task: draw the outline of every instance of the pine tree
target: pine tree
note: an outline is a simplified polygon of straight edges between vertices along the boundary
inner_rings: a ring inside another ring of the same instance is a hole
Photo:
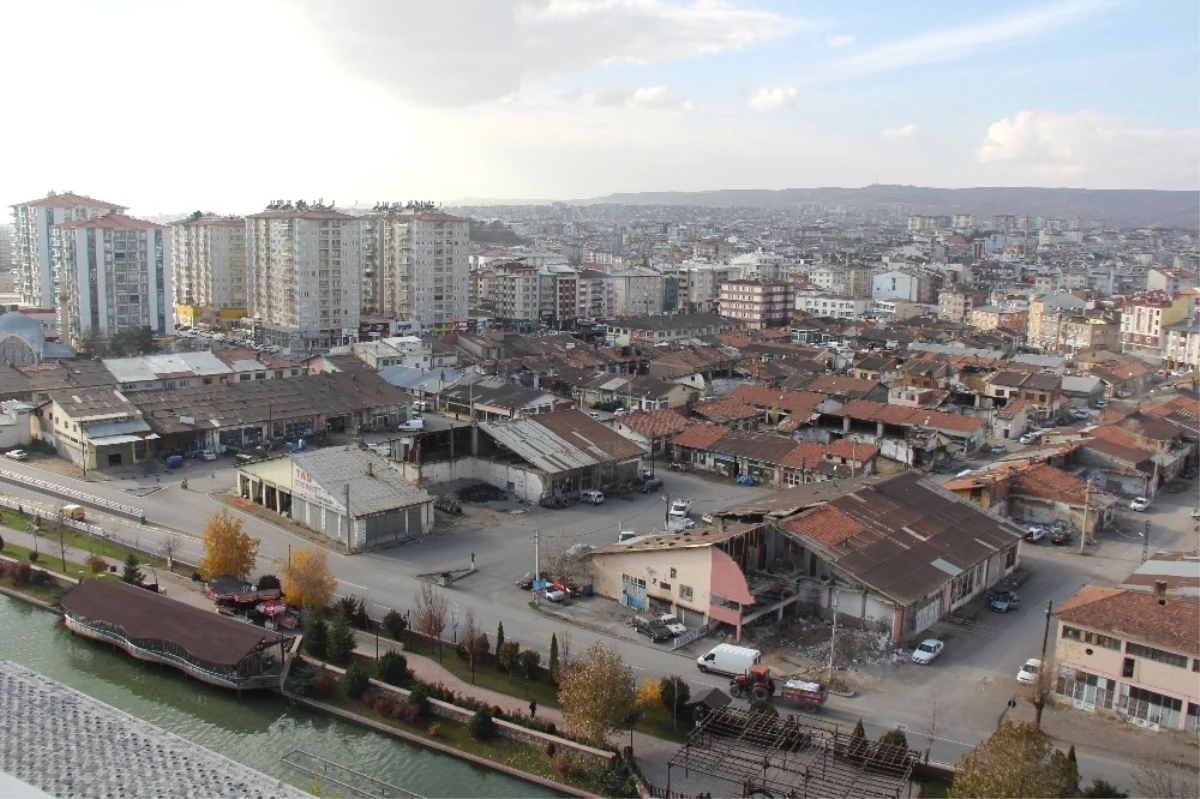
[[[502,665],[499,656],[503,648],[505,642],[503,622],[499,621],[496,637],[496,643],[493,651],[496,653],[496,664],[502,668]]]
[[[303,646],[308,653],[319,659],[324,659],[327,653],[329,637],[329,627],[320,611],[312,611],[304,627]]]
[[[139,562],[135,554],[131,553],[126,557],[121,581],[128,584],[140,587],[144,584],[145,578],[139,566]]]
[[[336,614],[329,630],[329,637],[327,649],[328,660],[336,665],[342,665],[350,661],[355,645],[355,634],[344,615]]]
[[[550,676],[552,681],[557,681],[557,675],[559,663],[559,653],[558,642],[556,633],[553,633],[550,648],[548,668]]]

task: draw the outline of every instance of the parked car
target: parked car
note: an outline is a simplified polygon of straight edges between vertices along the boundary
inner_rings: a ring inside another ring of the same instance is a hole
[[[1071,528],[1064,528],[1051,532],[1050,537],[1050,543],[1054,545],[1062,546],[1070,543],[1073,538],[1073,533]]]
[[[943,652],[945,644],[942,640],[930,638],[923,641],[915,648],[911,656],[912,662],[923,665],[929,664]]]
[[[1090,416],[1090,411],[1085,408],[1078,408],[1073,411],[1073,416],[1077,419],[1088,419]]]
[[[1037,543],[1047,536],[1047,531],[1042,525],[1038,524],[1028,525],[1025,539],[1032,543]]]
[[[1180,472],[1180,476],[1184,479],[1189,480],[1194,479],[1197,475],[1197,469],[1189,467]]]
[[[539,578],[531,571],[524,574],[521,578],[516,581],[516,586],[524,590],[531,590],[534,582]],[[544,572],[541,579],[547,579]]]
[[[652,477],[643,482],[640,487],[640,492],[644,494],[652,493],[661,489],[664,484],[662,478]]]
[[[1007,448],[1003,444],[999,443],[995,443],[990,446],[989,450],[993,454],[1002,454],[1006,452]]]
[[[1192,519],[1200,519],[1200,508],[1192,509],[1191,516]]]
[[[657,618],[665,625],[672,636],[677,636],[686,632],[688,628],[679,621],[677,617],[672,614],[660,614]]]
[[[590,490],[582,492],[580,500],[582,502],[593,505],[598,505],[603,503],[605,499],[603,492],[596,490]]]
[[[995,612],[1004,613],[1018,609],[1020,605],[1020,600],[1015,591],[999,591],[991,592],[988,597],[990,609]]]
[[[1107,408],[1108,404],[1107,400],[1100,399],[1095,403],[1096,409],[1103,409]]]
[[[1035,658],[1029,658],[1020,668],[1016,677],[1018,683],[1022,685],[1031,685],[1036,682],[1042,663],[1041,659]]]
[[[17,461],[25,461],[28,457],[28,453],[22,449],[13,449],[6,453],[5,456],[10,459]]]
[[[1150,505],[1150,499],[1143,497],[1137,497],[1131,501],[1129,506],[1132,511],[1141,512],[1147,510]]]
[[[579,596],[583,593],[581,587],[573,581],[568,578],[562,577],[557,577],[552,580],[552,587],[562,591],[573,597]]]
[[[562,602],[567,598],[568,593],[558,588],[550,587],[544,593],[544,597],[551,602]]]
[[[603,417],[599,412],[592,411],[588,414],[590,418],[597,421],[601,421]]]
[[[669,640],[672,636],[669,630],[663,622],[656,618],[642,614],[634,615],[633,624],[634,629],[639,633],[646,635],[656,642]]]
[[[217,456],[216,452],[212,450],[207,449],[201,451],[200,454],[201,459],[207,462],[211,462],[216,460]]]
[[[1027,432],[1018,438],[1018,442],[1024,445],[1028,445],[1036,442],[1038,438],[1037,434],[1031,432]]]

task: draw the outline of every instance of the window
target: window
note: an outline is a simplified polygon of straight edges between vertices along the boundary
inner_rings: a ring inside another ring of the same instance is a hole
[[[665,592],[669,593],[672,589],[672,584],[665,582],[660,582],[660,589]]]
[[[1134,658],[1126,657],[1123,662],[1122,673],[1122,677],[1128,679],[1132,679],[1134,676],[1136,662]]]
[[[1131,643],[1126,643],[1126,654],[1160,662],[1181,668],[1188,668],[1188,657],[1172,653],[1152,647]]]
[[[669,574],[670,578],[675,579],[677,576],[677,572],[676,568],[672,567],[669,570]]]
[[[682,601],[693,601],[693,589],[689,586],[680,584],[679,587],[679,596]]]

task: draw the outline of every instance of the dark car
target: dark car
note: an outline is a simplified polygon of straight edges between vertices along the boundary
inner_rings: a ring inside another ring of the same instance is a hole
[[[532,590],[533,583],[538,579],[532,571],[526,573],[521,578],[516,581],[516,586],[524,590]],[[543,572],[541,579],[546,579],[546,574]]]
[[[652,477],[645,480],[641,485],[639,490],[644,494],[652,493],[661,489],[664,484],[662,478]]]
[[[657,642],[669,640],[672,636],[671,632],[661,620],[648,616],[639,614],[634,617],[633,624],[634,629],[639,633],[647,635],[652,641]]]
[[[1061,546],[1069,544],[1073,537],[1073,532],[1069,529],[1061,529],[1051,533],[1050,538],[1051,544]]]
[[[988,597],[990,609],[995,612],[1004,613],[1018,609],[1020,605],[1019,597],[1016,592],[1006,590],[1004,591],[994,591],[989,593]]]

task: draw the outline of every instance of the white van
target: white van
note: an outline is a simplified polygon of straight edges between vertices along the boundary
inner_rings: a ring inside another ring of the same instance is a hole
[[[417,417],[401,423],[397,428],[398,431],[403,432],[410,432],[423,431],[425,426],[424,419],[420,417]]]
[[[728,644],[719,644],[706,654],[697,659],[698,668],[703,674],[712,672],[732,676],[745,674],[751,665],[761,665],[761,652],[756,649]]]

